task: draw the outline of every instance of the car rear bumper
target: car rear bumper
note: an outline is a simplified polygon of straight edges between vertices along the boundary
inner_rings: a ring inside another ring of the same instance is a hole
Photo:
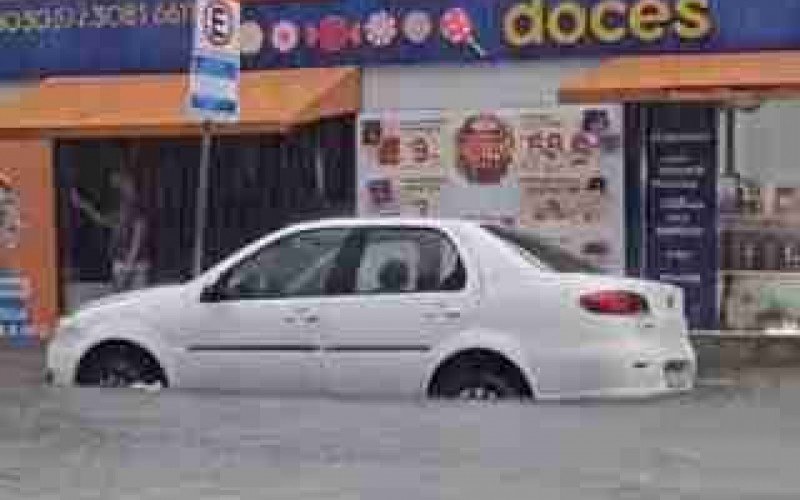
[[[592,398],[637,399],[684,393],[694,389],[697,372],[697,357],[687,337],[668,347],[647,345],[635,342],[610,344],[606,346],[583,349],[579,355],[562,358],[556,365],[550,365],[550,371],[540,371],[542,378],[537,398],[543,400]]]

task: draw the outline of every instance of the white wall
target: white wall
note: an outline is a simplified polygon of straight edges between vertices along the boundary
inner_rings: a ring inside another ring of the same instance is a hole
[[[736,134],[736,167],[743,177],[753,179],[760,183],[788,186],[800,186],[800,100],[774,101],[766,103],[757,111],[753,113],[738,112]]]
[[[387,66],[364,69],[362,75],[363,111],[416,109],[447,109],[514,108],[552,106],[557,104],[557,91],[562,80],[583,70],[598,65],[597,59],[563,60],[555,61],[531,61],[496,64]]]

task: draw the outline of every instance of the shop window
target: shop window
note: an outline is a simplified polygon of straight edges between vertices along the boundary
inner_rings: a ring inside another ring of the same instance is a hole
[[[200,139],[153,138],[149,139],[58,141],[56,158],[59,216],[60,274],[65,309],[71,309],[88,300],[114,292],[156,284],[178,282],[189,278],[192,265],[197,170],[200,160]],[[294,221],[352,213],[355,202],[353,118],[340,118],[304,127],[287,136],[257,135],[214,138],[204,265],[208,267],[250,241]]]
[[[763,104],[757,109],[728,111],[725,115],[730,122],[731,142],[726,160],[721,164],[719,207],[721,298],[721,327],[725,330],[800,333],[800,170],[798,163],[800,144],[797,140],[797,131],[800,126],[800,101],[776,101]]]

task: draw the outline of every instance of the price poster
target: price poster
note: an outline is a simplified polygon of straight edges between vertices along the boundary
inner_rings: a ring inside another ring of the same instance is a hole
[[[443,118],[437,113],[410,113],[373,116],[362,116],[359,122],[358,177],[358,201],[359,213],[363,215],[389,215],[434,216],[438,214],[439,195],[444,176],[442,148]]]
[[[624,268],[623,161],[621,113],[617,106],[584,107],[564,106],[542,109],[416,111],[363,115],[359,119],[359,214],[364,215],[401,215],[454,217],[530,228],[587,261],[610,272],[622,272]]]

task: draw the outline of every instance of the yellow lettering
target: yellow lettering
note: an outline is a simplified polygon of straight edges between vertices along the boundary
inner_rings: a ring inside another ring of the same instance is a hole
[[[121,7],[118,5],[109,5],[107,8],[107,12],[109,24],[110,27],[115,28],[119,28],[121,23]]]
[[[606,43],[615,43],[619,42],[626,36],[625,19],[627,11],[626,6],[621,0],[607,0],[597,4],[591,11],[590,24],[592,33],[597,40]]]
[[[39,18],[37,11],[33,10],[25,10],[22,14],[20,21],[20,27],[22,31],[36,31],[40,29]]]
[[[665,33],[665,24],[669,23],[671,15],[669,7],[662,0],[641,0],[631,9],[629,21],[630,28],[634,35],[644,42],[655,42],[664,37]]]
[[[97,22],[92,20],[92,12],[88,8],[88,6],[82,8],[77,18],[77,25],[80,29],[88,26],[92,26],[97,27]],[[75,23],[74,23],[69,27],[74,27]]]
[[[126,3],[120,7],[119,16],[119,20],[121,25],[127,27],[133,27],[137,26],[138,22],[138,12],[136,4]]]
[[[40,18],[41,22],[41,26],[44,30],[52,28],[52,18],[50,9],[44,8],[38,10],[38,14]]]
[[[517,4],[508,10],[504,16],[504,31],[505,39],[511,46],[521,47],[533,44],[544,44],[544,8],[542,0],[532,0],[531,2]]]
[[[147,5],[143,3],[138,3],[139,25],[145,26],[150,25],[151,21]]]
[[[15,33],[20,30],[21,26],[21,14],[17,11],[10,11],[3,14],[3,20],[4,30],[11,33]]]
[[[711,33],[713,26],[708,0],[679,0],[676,6],[678,20],[676,24],[676,32],[681,39],[686,40],[696,40],[704,38]]]
[[[587,15],[585,10],[581,5],[571,2],[565,2],[556,6],[549,15],[547,20],[548,32],[551,38],[557,43],[563,45],[573,45],[578,43],[585,36],[587,25]],[[570,19],[570,24],[566,27],[561,24],[565,19]]]
[[[162,25],[181,25],[181,13],[176,3],[172,2],[163,3],[158,6],[155,13],[154,20],[155,24]]]
[[[189,25],[194,23],[194,17],[195,7],[194,3],[182,3],[181,7],[183,15],[183,24],[187,24]]]
[[[95,28],[104,28],[110,25],[110,22],[108,12],[108,7],[101,5],[92,5],[92,16],[93,20],[89,25]]]
[[[67,29],[74,27],[76,23],[76,14],[75,10],[69,7],[58,7],[54,12],[54,21],[56,28]]]

